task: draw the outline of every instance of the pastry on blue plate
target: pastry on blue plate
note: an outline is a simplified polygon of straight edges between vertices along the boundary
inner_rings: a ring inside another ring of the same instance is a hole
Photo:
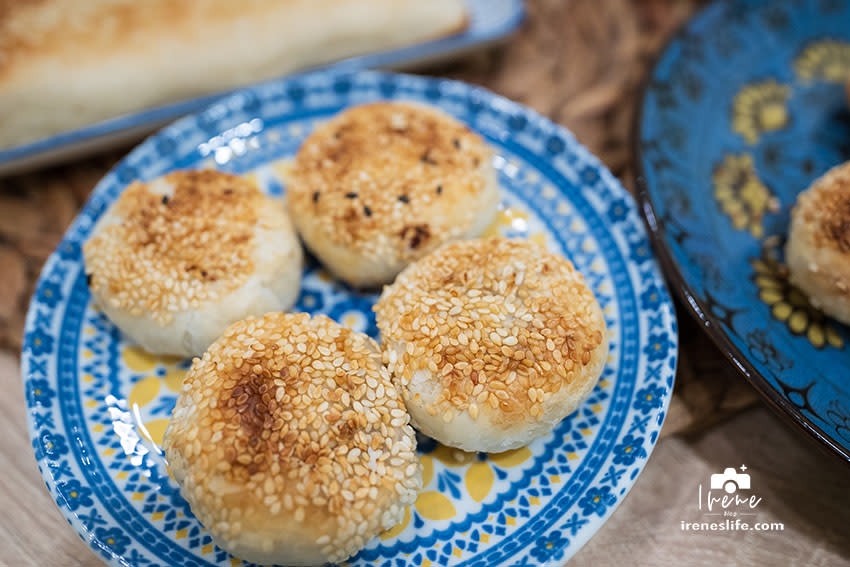
[[[293,221],[304,242],[330,271],[353,286],[370,287],[388,283],[406,266],[447,242],[479,236],[493,220],[500,199],[496,173],[492,163],[492,152],[480,136],[442,111],[419,104],[381,102],[351,108],[323,124],[304,142],[297,155],[287,183],[288,200]]]
[[[146,183],[135,182],[104,212],[83,248],[85,267],[92,295],[102,310],[123,332],[151,353],[184,356],[200,355],[230,324],[248,316],[289,309],[298,298],[303,254],[282,202],[263,194],[256,184],[245,178],[218,171],[176,171]]]
[[[492,238],[451,243],[408,267],[383,293],[375,307],[386,363],[402,393],[414,427],[442,443],[468,451],[500,452],[521,447],[548,433],[586,399],[598,381],[608,357],[608,340],[604,315],[592,291],[570,261],[529,240]]]
[[[786,262],[790,271],[790,281],[808,295],[811,303],[825,313],[846,324],[850,324],[850,161],[833,168],[817,180],[805,191],[801,193],[792,211],[790,231],[786,248]]]
[[[422,484],[415,437],[398,390],[393,386],[376,343],[366,335],[346,328],[323,316],[271,313],[234,324],[191,366],[162,442],[170,468],[193,512],[221,547],[238,557],[261,564],[312,565],[342,562],[367,544],[372,538],[402,520],[405,508],[413,503]]]

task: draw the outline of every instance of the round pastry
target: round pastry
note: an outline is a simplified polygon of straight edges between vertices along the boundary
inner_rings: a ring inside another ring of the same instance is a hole
[[[604,368],[608,350],[606,327],[600,306],[570,261],[532,242],[517,239],[493,238],[449,244],[408,267],[384,290],[375,308],[386,362],[396,384],[400,387],[414,427],[444,444],[470,451],[498,452],[520,447],[550,432],[561,419],[573,412],[592,390]]]
[[[786,260],[790,273],[790,281],[808,295],[811,303],[825,313],[850,326],[850,161],[835,167],[813,183],[811,187],[799,195],[796,205],[792,210],[790,230],[786,250]]]
[[[289,203],[293,221],[304,242],[330,271],[351,285],[365,287],[389,283],[408,264],[449,241],[475,237],[485,230],[495,215],[499,201],[498,181],[492,162],[492,152],[479,136],[451,117],[435,109],[419,105],[383,102],[351,108],[318,128],[300,147],[288,180]]]
[[[190,369],[162,442],[169,466],[194,514],[207,528],[217,543],[234,555],[259,564],[314,565],[342,561],[362,548],[371,538],[402,520],[405,508],[414,501],[421,484],[415,437],[402,401],[382,362],[378,345],[366,335],[344,328],[323,315],[312,319],[306,314],[269,313],[261,318],[250,318],[232,325]]]
[[[86,271],[93,296],[105,313],[122,331],[151,353],[185,356],[198,355],[230,324],[246,317],[290,308],[298,297],[303,254],[282,202],[264,195],[255,184],[242,177],[215,171],[177,171],[147,183],[133,182],[99,220],[89,241],[83,247]]]

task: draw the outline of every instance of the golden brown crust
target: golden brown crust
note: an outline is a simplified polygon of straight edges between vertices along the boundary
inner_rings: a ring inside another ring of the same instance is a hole
[[[18,66],[25,66],[32,57],[47,56],[70,62],[86,54],[94,55],[119,49],[144,50],[146,45],[157,38],[184,39],[188,44],[219,26],[227,27],[240,20],[262,21],[263,16],[280,9],[281,4],[291,4],[296,14],[307,3],[282,0],[243,0],[239,2],[220,0],[206,0],[199,2],[164,0],[147,0],[143,3],[131,0],[0,0],[0,75]],[[463,17],[456,25],[438,31],[434,36],[448,35],[462,31],[468,24],[468,17]]]
[[[397,103],[374,103],[350,109],[321,126],[305,141],[296,158],[288,188],[293,215],[313,216],[321,225],[322,232],[334,243],[364,253],[388,254],[410,260],[417,258],[469,226],[457,226],[447,211],[485,190],[486,181],[480,168],[491,159],[490,151],[479,136],[451,117],[423,106]]]
[[[120,223],[108,224],[84,245],[86,268],[92,290],[106,294],[111,302],[133,314],[150,313],[162,323],[168,322],[172,314],[214,299],[239,287],[254,270],[252,255],[260,210],[268,200],[253,183],[243,177],[212,171],[180,171],[166,175],[162,180],[173,187],[173,194],[166,195],[150,190],[150,184],[135,182],[122,193],[110,212],[120,218]]]
[[[509,423],[521,415],[542,416],[544,401],[563,388],[567,388],[590,362],[594,350],[602,344],[605,325],[597,301],[569,261],[529,241],[499,238],[449,244],[407,268],[391,286],[386,287],[375,308],[389,369],[406,387],[416,370],[425,369],[440,380],[441,390],[437,407],[426,408],[431,415],[467,410],[474,420],[480,411],[487,410],[496,422]],[[398,345],[405,349],[400,356],[390,345]]]
[[[814,241],[817,246],[825,246],[830,247],[842,253],[850,254],[850,164],[846,164],[841,168],[831,171],[827,176],[815,183],[808,195],[800,200],[798,214],[802,215],[806,221],[816,223],[814,234]]]
[[[152,39],[151,32],[161,35],[173,34],[191,37],[193,31],[185,22],[202,21],[209,23],[230,21],[248,11],[258,10],[275,3],[269,0],[242,2],[187,2],[168,0],[147,0],[142,4],[132,0],[85,0],[81,1],[31,0],[0,0],[0,74],[18,65],[24,65],[29,58],[42,54],[70,60],[82,53],[94,53],[113,50],[118,47],[142,49]]]
[[[833,168],[813,183],[810,188],[800,194],[791,216],[791,222],[785,256],[790,273],[791,282],[809,296],[811,303],[829,315],[850,325],[850,161]]]
[[[317,542],[325,549],[325,560],[344,560],[352,543],[362,545],[382,528],[383,514],[418,489],[418,467],[413,434],[405,408],[383,365],[377,345],[366,336],[343,327],[323,316],[312,318],[306,314],[272,313],[233,324],[191,368],[164,440],[166,455],[182,469],[176,472],[198,518],[221,540],[235,544],[246,534],[286,542],[287,533],[274,533],[273,525],[293,520],[299,524],[306,518],[319,527],[336,526],[328,533],[316,533]],[[229,497],[223,486],[235,486],[235,497]],[[390,514],[400,517],[401,509]]]

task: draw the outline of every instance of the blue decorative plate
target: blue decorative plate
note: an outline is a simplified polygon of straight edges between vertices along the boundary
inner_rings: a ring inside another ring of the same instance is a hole
[[[196,116],[185,118],[144,142],[103,179],[55,254],[47,261],[28,315],[23,358],[29,425],[40,470],[60,509],[97,554],[113,565],[228,565],[239,564],[211,542],[166,472],[159,444],[189,361],[151,357],[128,341],[91,303],[79,250],[97,218],[133,179],[150,179],[179,167],[214,167],[253,176],[266,191],[277,196],[285,190],[277,173],[315,126],[347,106],[386,98],[418,101],[437,106],[468,124],[494,146],[502,190],[502,210],[489,232],[533,238],[570,257],[585,276],[602,304],[610,332],[610,359],[599,384],[585,404],[550,435],[525,448],[497,455],[459,453],[420,438],[425,488],[400,525],[372,541],[350,564],[391,566],[538,565],[566,560],[601,526],[633,485],[656,441],[671,394],[676,362],[677,337],[673,310],[635,206],[618,182],[568,132],[515,103],[457,82],[370,72],[347,74],[324,72],[237,93]],[[377,336],[371,306],[377,297],[355,292],[331,279],[318,265],[306,267],[298,309],[328,315],[347,325]]]
[[[186,114],[197,112],[234,91],[217,93],[139,111],[14,147],[0,150],[0,175],[6,175],[61,161],[134,140]],[[347,59],[322,67],[348,70],[375,68],[401,69],[419,63],[440,60],[492,44],[507,36],[519,27],[524,17],[524,0],[465,0],[469,16],[469,26],[460,33],[424,43]]]
[[[843,83],[850,79],[850,3],[833,0],[782,2],[738,0],[711,4],[679,33],[656,64],[645,92],[636,146],[642,173],[638,180],[642,205],[663,262],[683,298],[726,354],[765,398],[800,427],[850,461],[850,329],[822,315],[787,280],[782,253],[790,212],[798,193],[829,168],[850,158],[850,113]]]

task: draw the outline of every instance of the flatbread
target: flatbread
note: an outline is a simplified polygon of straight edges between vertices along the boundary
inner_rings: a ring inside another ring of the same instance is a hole
[[[13,146],[142,109],[232,88],[343,58],[413,44],[458,32],[467,25],[463,0],[40,0],[0,0],[0,148]]]

